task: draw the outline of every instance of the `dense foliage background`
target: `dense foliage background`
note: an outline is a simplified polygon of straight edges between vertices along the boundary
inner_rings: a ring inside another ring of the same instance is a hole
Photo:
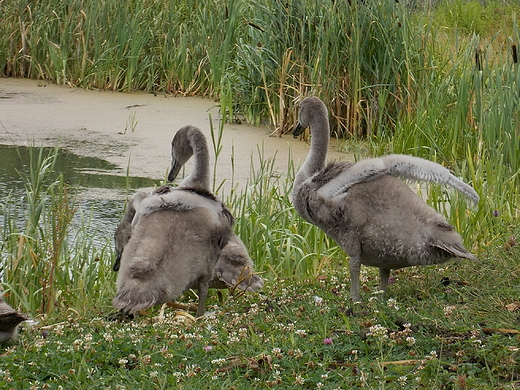
[[[210,302],[219,315],[194,322],[180,321],[177,316],[145,317],[130,326],[113,325],[104,319],[115,291],[111,237],[100,247],[90,233],[87,219],[71,238],[71,218],[77,210],[68,187],[53,173],[56,154],[33,153],[24,199],[0,199],[1,274],[7,302],[41,321],[24,327],[18,345],[5,349],[0,362],[0,383],[3,388],[79,388],[90,382],[90,388],[255,388],[303,386],[309,388],[518,388],[520,268],[518,246],[520,206],[520,73],[518,59],[520,33],[516,19],[520,6],[514,1],[422,0],[399,2],[381,0],[289,1],[203,0],[56,1],[0,0],[0,74],[5,77],[31,77],[93,89],[208,96],[219,102],[224,118],[265,124],[282,133],[294,122],[296,103],[301,96],[316,95],[325,101],[331,113],[332,135],[345,138],[345,147],[361,157],[394,152],[417,155],[442,163],[472,185],[482,198],[474,209],[456,194],[434,186],[420,188],[430,204],[449,218],[479,262],[451,263],[444,267],[398,270],[387,301],[370,299],[359,305],[349,304],[345,254],[319,230],[298,218],[289,199],[295,167],[289,166],[287,179],[272,171],[271,159],[260,157],[246,190],[225,198],[237,217],[236,229],[267,281],[263,294]],[[363,275],[365,296],[376,288],[376,269],[366,268]],[[15,215],[13,203],[23,204],[24,216]]]

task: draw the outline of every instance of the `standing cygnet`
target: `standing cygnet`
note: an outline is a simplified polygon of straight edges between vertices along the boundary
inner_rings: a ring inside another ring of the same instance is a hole
[[[20,313],[19,313],[4,301],[1,290],[0,291],[0,343],[15,339],[17,334],[17,326],[22,322],[28,320],[28,317]]]
[[[314,96],[301,101],[298,122],[293,131],[293,136],[298,136],[309,126],[311,133],[311,146],[307,158],[295,177],[292,200],[296,210],[302,218],[320,228],[340,245],[350,257],[351,286],[350,295],[355,302],[361,300],[359,279],[361,264],[378,267],[380,271],[380,289],[386,291],[391,269],[420,265],[428,265],[442,263],[456,257],[474,260],[474,256],[464,248],[461,237],[447,221],[417,195],[405,183],[392,176],[398,176],[416,180],[423,180],[447,184],[460,191],[474,202],[478,202],[479,197],[471,187],[454,176],[445,168],[438,164],[420,158],[403,155],[390,155],[385,157],[362,160],[356,163],[336,162],[325,164],[330,134],[327,109],[321,100]]]
[[[193,126],[185,126],[176,133],[173,143],[173,157],[182,159],[185,153],[193,154],[195,159],[194,169],[185,185],[172,191],[169,187],[161,187],[148,197],[137,197],[133,202],[135,214],[132,220],[131,236],[122,253],[117,281],[118,292],[112,302],[114,307],[132,315],[152,306],[173,301],[194,285],[198,288],[199,300],[197,317],[204,314],[209,284],[213,277],[215,264],[223,248],[227,243],[232,233],[234,218],[226,207],[209,189],[209,154],[205,137],[199,129]]]

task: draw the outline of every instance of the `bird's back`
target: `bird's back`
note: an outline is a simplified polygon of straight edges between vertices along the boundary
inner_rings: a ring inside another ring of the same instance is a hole
[[[215,216],[215,210],[199,207],[185,210],[164,209],[139,216],[131,237],[123,252],[117,284],[119,291],[113,301],[114,307],[133,313],[145,308],[174,300],[197,282],[201,278],[208,281],[212,279],[214,267],[222,248],[226,243],[231,233],[232,222],[225,214]]]
[[[443,217],[428,205],[403,182],[387,174],[378,179],[354,185],[339,197],[332,199],[324,199],[318,196],[316,191],[323,182],[331,179],[343,168],[337,164],[331,164],[324,172],[324,176],[317,175],[300,190],[300,199],[306,199],[300,206],[307,215],[307,219],[322,229],[340,245],[351,256],[360,255],[362,264],[386,268],[399,268],[408,266],[441,263],[455,257],[475,258],[463,246],[461,237]]]

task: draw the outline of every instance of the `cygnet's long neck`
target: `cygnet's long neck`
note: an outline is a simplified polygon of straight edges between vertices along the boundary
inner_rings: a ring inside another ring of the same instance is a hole
[[[294,186],[298,187],[307,179],[325,167],[329,143],[329,123],[327,115],[317,111],[309,124],[311,135],[311,143],[310,150],[302,166],[296,176]]]
[[[197,189],[201,189],[206,191],[210,191],[209,157],[209,153],[206,140],[202,133],[198,131],[191,131],[189,137],[189,142],[192,149],[193,149],[194,165],[192,173],[182,181],[181,185]]]

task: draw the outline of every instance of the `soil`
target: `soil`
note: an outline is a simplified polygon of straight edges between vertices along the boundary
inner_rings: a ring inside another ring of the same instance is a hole
[[[124,175],[147,177],[154,179],[165,179],[170,159],[170,143],[175,131],[188,123],[203,129],[211,146],[210,119],[211,114],[214,129],[218,130],[221,122],[217,103],[207,99],[194,97],[178,97],[140,93],[102,92],[49,84],[39,80],[0,78],[0,143],[12,145],[57,146],[65,148],[79,155],[102,158],[120,167],[119,174]],[[225,124],[220,155],[216,174],[218,183],[225,180],[224,190],[228,190],[233,186],[243,186],[250,176],[251,160],[258,169],[260,152],[264,159],[273,158],[277,174],[286,173],[288,158],[290,154],[295,164],[302,162],[310,149],[306,142],[293,138],[290,134],[279,137],[270,135],[272,129],[241,124]],[[329,154],[329,159],[353,161],[353,156],[337,151],[333,145]]]

